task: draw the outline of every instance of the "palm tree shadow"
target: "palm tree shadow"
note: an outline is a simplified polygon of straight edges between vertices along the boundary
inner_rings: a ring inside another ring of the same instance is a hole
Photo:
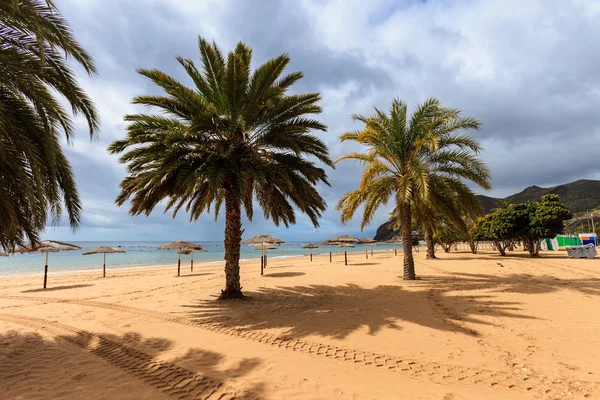
[[[482,324],[490,324],[479,317],[483,314],[476,310],[485,309],[487,316],[493,316],[517,318],[533,318],[519,313],[518,303],[498,301],[491,296],[454,296],[438,291],[434,302],[429,290],[408,291],[399,286],[390,285],[367,288],[352,284],[338,286],[317,285],[269,288],[262,288],[256,292],[246,293],[249,297],[249,301],[235,302],[200,301],[196,304],[183,306],[190,309],[187,316],[196,321],[209,321],[240,328],[265,330],[272,329],[284,329],[287,336],[298,337],[317,335],[341,339],[358,330],[366,328],[369,334],[373,335],[385,328],[401,330],[404,323],[412,323],[443,331],[455,331],[470,335],[478,335],[472,328],[465,327],[463,323]],[[438,301],[452,305],[453,312],[449,313],[439,307]]]
[[[263,363],[259,358],[243,358],[230,367],[223,368],[224,355],[213,351],[201,349],[191,349],[181,357],[167,360],[157,356],[173,347],[173,341],[165,338],[144,338],[139,332],[129,332],[123,335],[99,334],[84,331],[48,338],[36,333],[11,331],[0,334],[0,364],[10,363],[11,368],[0,368],[0,381],[7,385],[5,395],[11,398],[19,397],[30,388],[34,388],[36,398],[50,398],[58,392],[64,393],[65,397],[84,398],[87,392],[92,398],[95,393],[105,390],[105,385],[112,381],[117,382],[130,381],[133,375],[152,387],[169,395],[176,389],[177,383],[188,380],[192,383],[185,388],[191,392],[203,393],[208,388],[201,382],[208,382],[216,388],[223,386],[230,398],[255,398],[263,396],[264,384],[258,383],[248,390],[238,391],[227,383],[231,379],[243,377]],[[48,367],[48,362],[59,362],[62,368]],[[76,388],[69,396],[70,388]],[[73,386],[72,381],[77,381],[78,385]],[[198,375],[207,378],[198,380]],[[108,368],[107,363],[114,368]]]

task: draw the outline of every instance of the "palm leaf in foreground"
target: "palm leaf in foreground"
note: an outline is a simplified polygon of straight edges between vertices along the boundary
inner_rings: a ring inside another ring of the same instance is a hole
[[[93,60],[75,39],[67,23],[52,2],[43,0],[0,1],[0,131],[0,246],[10,251],[27,240],[36,244],[49,218],[57,224],[65,206],[70,224],[74,229],[78,226],[81,216],[81,205],[73,174],[60,145],[61,135],[70,141],[74,133],[71,117],[55,94],[59,94],[67,101],[76,115],[83,115],[88,122],[90,135],[94,136],[98,128],[98,116],[92,102],[79,85],[67,59],[72,59],[91,75],[95,73]]]

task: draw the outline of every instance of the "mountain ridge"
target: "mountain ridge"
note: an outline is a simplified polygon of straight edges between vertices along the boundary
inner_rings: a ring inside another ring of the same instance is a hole
[[[501,200],[505,200],[511,203],[523,203],[529,201],[538,201],[543,195],[550,194],[557,194],[566,206],[574,213],[578,213],[597,208],[600,204],[600,180],[595,180],[582,179],[571,182],[547,188],[543,188],[536,185],[529,186],[520,192],[504,198],[496,198],[483,195],[477,195],[484,207],[486,213],[495,207],[496,203]]]

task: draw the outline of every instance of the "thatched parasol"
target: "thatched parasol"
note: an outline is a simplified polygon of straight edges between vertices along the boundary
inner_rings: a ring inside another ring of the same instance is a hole
[[[76,250],[81,250],[81,247],[72,244],[50,240],[46,240],[41,242],[37,245],[32,247],[32,244],[25,245],[15,249],[15,253],[46,253],[45,267],[44,276],[44,281],[43,288],[46,289],[47,285],[48,262],[48,258],[49,252],[69,251]]]
[[[178,276],[180,276],[180,270],[181,262],[179,250],[188,249],[194,251],[205,251],[201,246],[191,242],[183,241],[176,241],[169,243],[165,244],[158,247],[158,250],[178,250]]]
[[[101,247],[81,253],[83,254],[81,255],[103,254],[104,256],[103,271],[103,277],[107,276],[106,275],[106,254],[109,253],[125,253],[125,251],[121,249],[105,246],[101,246]]]
[[[360,239],[359,243],[364,245],[365,247],[366,260],[367,258],[368,260],[368,251],[366,247],[369,246],[374,246],[378,244],[378,243],[376,240],[368,238],[364,238]],[[373,258],[373,251],[371,248],[371,255]]]
[[[250,238],[246,239],[241,242],[242,244],[246,244],[252,246],[260,246],[268,244],[272,244],[277,245],[284,243],[286,243],[282,240],[277,238],[270,235],[258,235]]]
[[[208,251],[204,249],[200,250],[196,250],[189,248],[182,248],[178,250],[178,255],[184,254],[185,255],[191,255],[190,268],[191,272],[193,272],[193,268],[194,260],[193,256],[194,252],[206,252]]]
[[[306,249],[310,249],[310,261],[312,262],[313,255],[312,253],[312,249],[319,248],[319,246],[318,244],[310,243],[302,246],[302,248]]]
[[[361,239],[347,235],[343,235],[341,236],[335,237],[326,241],[328,245],[329,244],[337,245],[338,244],[344,246],[345,265],[347,265],[347,254],[346,247],[350,244],[359,243]],[[330,261],[331,259],[331,254],[330,256]]]
[[[286,243],[282,240],[277,238],[270,235],[258,235],[253,237],[246,239],[241,242],[242,244],[246,244],[253,247],[258,247],[262,250],[261,261],[261,275],[265,274],[264,273],[264,269],[267,265],[267,254],[268,246],[278,246],[283,243]]]
[[[387,240],[386,243],[394,244],[394,245],[398,244],[402,244],[402,240],[401,237],[397,236],[392,237],[394,238]],[[394,247],[394,252],[397,257],[397,249],[395,245]]]
[[[259,247],[261,246],[254,247],[254,250],[261,250],[259,251],[266,250],[273,250],[278,249],[278,246],[272,245],[266,245],[263,247]]]

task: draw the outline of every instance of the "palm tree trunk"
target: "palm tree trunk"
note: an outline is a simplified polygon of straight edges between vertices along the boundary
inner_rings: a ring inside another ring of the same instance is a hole
[[[424,231],[425,235],[424,234],[427,248],[427,252],[426,257],[428,259],[436,259],[435,252],[435,245],[433,239],[433,230],[429,227],[425,227]]]
[[[224,244],[225,256],[225,270],[226,284],[225,289],[221,291],[220,299],[240,298],[244,296],[241,291],[239,262],[240,258],[240,250],[242,233],[241,228],[241,211],[240,200],[236,190],[230,186],[225,195],[225,203],[226,215]]]
[[[401,233],[403,246],[404,259],[403,262],[404,269],[403,278],[405,280],[415,280],[416,278],[414,266],[414,261],[412,251],[412,233],[411,229],[412,225],[411,216],[411,206],[409,202],[402,205]]]

